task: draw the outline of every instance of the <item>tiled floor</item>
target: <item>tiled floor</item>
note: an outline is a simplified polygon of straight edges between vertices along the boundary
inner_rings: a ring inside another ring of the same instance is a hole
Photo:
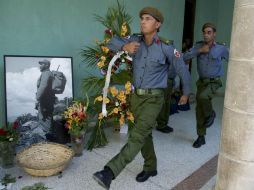
[[[216,170],[216,156],[219,150],[220,127],[221,123],[223,104],[223,98],[217,96],[213,101],[215,110],[217,114],[214,125],[207,130],[206,143],[207,144],[198,149],[192,148],[192,144],[197,137],[195,129],[195,105],[191,105],[191,110],[186,112],[181,112],[170,117],[169,125],[174,128],[174,132],[169,134],[162,134],[154,129],[153,136],[158,162],[158,175],[143,183],[137,183],[135,180],[136,175],[142,170],[143,159],[140,154],[135,158],[111,184],[111,190],[168,190],[172,189],[183,190],[210,190],[215,183],[215,179],[214,175]],[[21,169],[17,167],[7,170],[0,169],[0,177],[4,176],[5,173],[9,173],[16,177],[23,176],[12,186],[12,190],[19,190],[26,185],[31,185],[37,182],[41,181],[54,190],[98,190],[103,189],[92,179],[92,175],[96,170],[101,170],[106,163],[116,154],[117,154],[126,141],[126,134],[112,133],[111,128],[107,129],[109,144],[104,148],[96,149],[91,152],[85,150],[82,157],[74,157],[66,170],[62,174],[62,176],[54,176],[45,178],[41,177],[33,177],[26,174]],[[203,180],[200,176],[204,176]]]

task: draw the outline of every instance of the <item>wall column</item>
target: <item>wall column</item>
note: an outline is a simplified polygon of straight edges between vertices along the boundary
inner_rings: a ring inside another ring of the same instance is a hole
[[[228,67],[223,115],[222,124],[222,128],[220,149],[215,190],[254,190],[254,0],[236,0],[234,10],[231,39],[230,52],[230,59]]]

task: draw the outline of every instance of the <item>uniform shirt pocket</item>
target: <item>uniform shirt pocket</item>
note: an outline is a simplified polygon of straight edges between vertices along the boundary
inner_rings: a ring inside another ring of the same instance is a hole
[[[156,57],[152,57],[149,59],[153,66],[154,65],[164,65],[165,63],[165,58],[161,57],[163,56],[158,57],[160,56]]]

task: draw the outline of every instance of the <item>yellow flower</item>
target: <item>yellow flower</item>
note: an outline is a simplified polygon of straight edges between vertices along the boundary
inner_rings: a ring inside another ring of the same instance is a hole
[[[105,56],[101,56],[101,58],[100,58],[102,62],[105,62],[106,58]]]
[[[99,113],[98,118],[99,120],[103,119],[103,117],[102,113]]]
[[[124,22],[121,27],[121,36],[125,36],[128,30],[127,27],[126,22]]]
[[[104,41],[106,43],[107,43],[111,40],[109,38],[105,38]]]
[[[110,92],[114,98],[118,93],[118,89],[117,91],[116,87],[111,87],[110,90]]]
[[[119,111],[119,109],[118,108],[114,108],[113,111],[113,113],[117,114]]]
[[[134,122],[134,117],[132,113],[128,111],[126,112],[127,116],[127,119],[133,122]]]
[[[106,46],[101,46],[102,51],[107,54],[109,52],[109,48],[105,47]]]
[[[131,84],[129,81],[125,84],[126,94],[130,94],[132,85]]]
[[[121,114],[121,116],[119,120],[119,123],[121,127],[125,122],[125,119],[123,114]]]
[[[123,90],[122,89],[119,93],[119,96],[118,94],[117,99],[121,101],[121,103],[126,103],[126,98],[125,94]]]
[[[110,101],[110,99],[106,97],[104,100],[104,101],[107,105]]]
[[[95,98],[94,103],[96,103],[96,101],[102,102],[101,101],[103,100],[102,96],[97,96],[99,97]]]
[[[70,129],[72,128],[72,120],[67,120],[67,128]]]
[[[97,65],[100,69],[101,68],[104,66],[104,62],[101,61],[97,63]]]

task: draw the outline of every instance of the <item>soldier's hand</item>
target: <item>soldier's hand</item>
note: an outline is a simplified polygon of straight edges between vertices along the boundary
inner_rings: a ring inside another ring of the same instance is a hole
[[[208,53],[209,51],[209,45],[205,44],[199,49],[199,53]]]
[[[182,95],[178,103],[178,105],[182,105],[186,104],[188,100],[188,96],[184,95]]]
[[[129,43],[124,45],[122,49],[125,51],[126,51],[131,54],[136,53],[136,52],[140,46],[140,43],[133,41],[135,42],[131,42]]]

